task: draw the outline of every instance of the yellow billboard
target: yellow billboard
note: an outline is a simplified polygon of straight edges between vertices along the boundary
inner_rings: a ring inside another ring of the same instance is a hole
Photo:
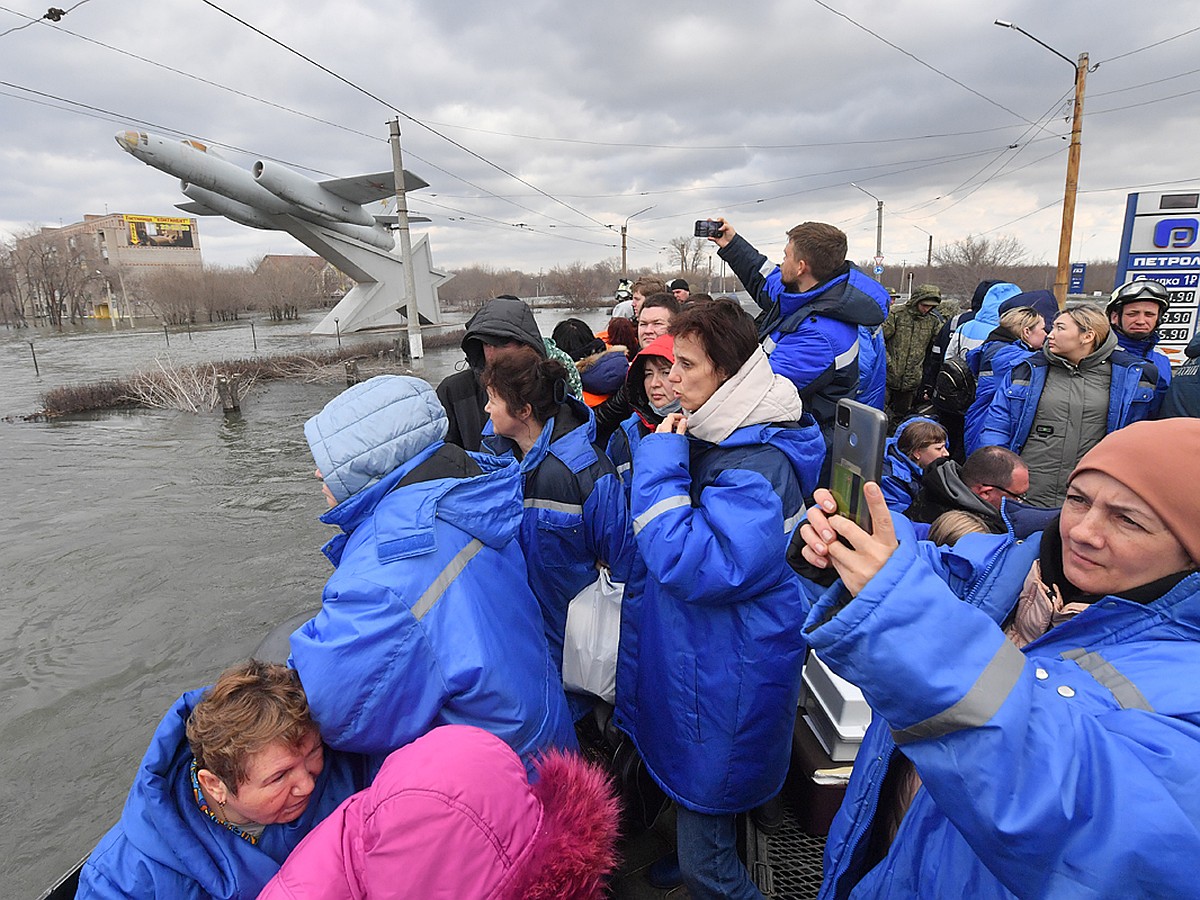
[[[131,246],[146,247],[171,247],[194,248],[192,219],[185,217],[163,217],[126,215],[125,219],[129,230],[129,242]]]

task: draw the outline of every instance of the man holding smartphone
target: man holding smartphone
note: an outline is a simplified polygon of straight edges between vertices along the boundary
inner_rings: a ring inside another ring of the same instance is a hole
[[[729,221],[719,217],[709,220],[720,225],[720,232],[708,238],[718,245],[718,255],[727,263],[763,312],[759,319],[759,335],[775,372],[789,378],[796,386],[806,409],[815,416],[828,442],[834,426],[834,413],[838,400],[859,398],[860,385],[875,381],[876,369],[887,366],[880,337],[880,347],[871,346],[874,361],[870,372],[860,371],[861,343],[875,340],[888,309],[889,295],[881,285],[846,259],[847,245],[845,233],[828,223],[804,222],[789,231],[782,264],[771,268],[766,257],[739,235]]]

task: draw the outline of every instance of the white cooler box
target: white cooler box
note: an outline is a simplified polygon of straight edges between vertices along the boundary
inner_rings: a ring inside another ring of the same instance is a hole
[[[838,762],[850,762],[854,760],[871,718],[871,713],[862,693],[856,686],[837,675],[824,664],[815,653],[810,653],[803,672],[804,692],[804,706],[814,733],[830,758]]]

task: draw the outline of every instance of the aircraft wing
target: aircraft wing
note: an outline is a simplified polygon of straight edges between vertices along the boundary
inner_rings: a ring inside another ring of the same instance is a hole
[[[341,198],[358,205],[362,205],[395,195],[394,172],[388,171],[382,173],[363,175],[348,178],[334,179],[319,182],[320,186]],[[426,181],[410,172],[405,171],[405,185],[406,191],[418,190],[429,185]]]
[[[193,201],[188,203],[181,204],[177,204],[176,208],[193,215],[202,216],[215,216],[223,214],[209,207],[202,203]]]

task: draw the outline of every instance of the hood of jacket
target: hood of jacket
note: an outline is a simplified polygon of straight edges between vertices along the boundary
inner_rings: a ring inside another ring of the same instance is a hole
[[[973,293],[970,304],[970,311],[977,313],[980,309],[984,299],[988,291],[994,286],[1003,282],[997,279],[987,279],[979,281]]]
[[[713,443],[721,443],[740,427],[776,422],[798,422],[803,414],[803,406],[795,386],[789,379],[773,372],[768,357],[760,346],[756,346],[751,355],[738,371],[719,387],[700,408],[688,414],[688,433],[699,439]]]
[[[1064,368],[1085,371],[1097,368],[1108,361],[1113,352],[1118,349],[1118,340],[1117,333],[1114,329],[1110,329],[1106,339],[1091,353],[1080,361],[1077,366],[1071,363],[1066,359],[1054,353],[1050,349],[1049,339],[1043,346],[1043,354],[1050,364]]]
[[[345,764],[327,755],[325,769],[318,777],[309,806],[295,822],[269,827],[256,849],[242,843],[243,839],[212,823],[196,804],[189,775],[192,754],[186,738],[186,720],[207,689],[202,688],[183,693],[162,719],[141,762],[123,810],[120,825],[126,839],[141,854],[162,867],[196,883],[207,896],[218,898],[253,896],[277,870],[279,863],[265,852],[268,840],[276,853],[288,851],[358,785],[348,783],[349,773]]]
[[[999,324],[1000,306],[1006,301],[1022,293],[1017,285],[1006,282],[998,282],[990,287],[986,292],[974,319],[977,332],[980,325],[986,325],[994,328]]]
[[[998,312],[1000,316],[1010,310],[1025,307],[1031,308],[1043,316],[1047,331],[1051,330],[1053,321],[1060,311],[1053,293],[1047,290],[1035,290],[1021,293],[1013,296],[1001,303]]]
[[[890,299],[885,288],[852,264],[847,261],[833,277],[805,292],[795,293],[784,290],[779,294],[779,316],[784,319],[807,305],[812,305],[822,316],[860,326],[870,327],[882,324],[886,317]],[[768,279],[781,279],[777,268]]]
[[[892,475],[905,481],[915,487],[920,483],[924,470],[913,460],[900,451],[898,445],[903,434],[908,427],[917,422],[922,422],[938,424],[934,419],[923,416],[913,416],[902,422],[897,428],[892,437],[888,438],[885,443],[885,457],[892,467]],[[950,439],[947,435],[946,446],[950,451]]]
[[[501,341],[512,341],[532,347],[542,358],[547,356],[545,345],[531,309],[522,300],[505,297],[499,297],[489,301],[468,320],[461,346],[472,368],[482,370],[485,363],[481,338],[486,337]]]
[[[372,785],[349,799],[305,840],[305,852],[291,856],[260,897],[272,900],[346,900],[362,895],[356,888],[376,878],[404,886],[403,894],[418,897],[446,896],[502,900],[600,897],[606,876],[615,866],[619,809],[611,787],[600,768],[575,755],[553,750],[537,763],[539,778],[531,785],[521,759],[502,740],[481,729],[461,724],[436,728],[388,756]]]
[[[449,426],[445,411],[432,386],[412,376],[382,375],[353,386],[338,395],[304,424],[304,432],[314,459],[325,483],[339,504],[372,485],[431,445],[441,441],[446,435]]]
[[[343,533],[330,540],[322,551],[337,566],[348,537],[368,519],[373,519],[377,555],[381,562],[429,553],[436,548],[435,518],[443,520],[468,533],[492,549],[500,549],[516,539],[522,518],[522,485],[519,465],[514,459],[467,452],[438,441],[381,480],[320,516],[321,522],[342,528]]]
[[[925,471],[921,478],[922,489],[929,494],[931,499],[939,505],[970,512],[980,517],[995,532],[1007,531],[999,512],[970,489],[961,478],[961,468],[957,461],[947,457],[934,461]]]
[[[585,357],[576,363],[582,381],[583,389],[589,393],[607,395],[616,391],[625,380],[629,366],[629,360],[624,347],[614,347]]]
[[[656,412],[650,404],[645,388],[644,376],[647,357],[657,356],[667,360],[673,366],[675,361],[673,336],[664,334],[656,338],[636,355],[629,368],[626,381],[631,407],[648,428],[655,429],[662,421],[663,417]]]

